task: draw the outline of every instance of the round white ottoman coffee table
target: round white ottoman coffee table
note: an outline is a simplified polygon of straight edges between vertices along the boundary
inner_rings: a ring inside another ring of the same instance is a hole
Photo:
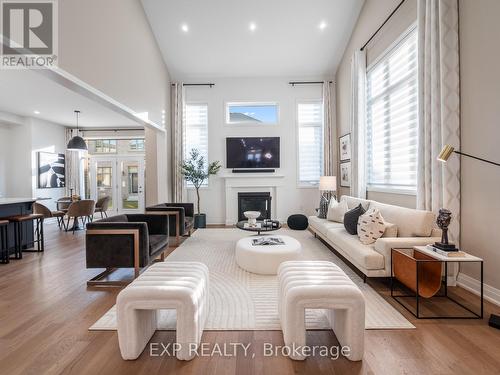
[[[270,237],[278,237],[282,239],[285,244],[273,245],[253,245],[251,241],[260,237],[254,236],[246,237],[239,240],[236,244],[235,256],[237,264],[243,269],[253,273],[269,275],[276,275],[278,268],[282,262],[297,259],[301,251],[301,245],[299,241],[291,237],[283,235],[269,236]]]

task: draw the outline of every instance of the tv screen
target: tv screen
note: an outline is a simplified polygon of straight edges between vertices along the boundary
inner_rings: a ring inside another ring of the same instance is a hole
[[[280,168],[280,137],[241,137],[239,138],[226,138],[226,162],[227,168]]]

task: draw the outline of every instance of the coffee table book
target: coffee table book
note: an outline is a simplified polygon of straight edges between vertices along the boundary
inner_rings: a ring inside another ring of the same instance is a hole
[[[469,254],[462,251],[453,251],[454,254],[448,254],[451,252],[444,252],[444,254],[440,253],[443,251],[436,251],[432,245],[428,246],[414,246],[413,249],[430,256],[438,260],[449,261],[453,258],[453,261],[468,262],[475,262],[482,261],[482,259]]]
[[[449,257],[464,257],[465,255],[466,254],[462,251],[458,250],[452,250],[450,251],[441,249],[436,247],[432,245],[427,245],[426,248],[438,254]]]

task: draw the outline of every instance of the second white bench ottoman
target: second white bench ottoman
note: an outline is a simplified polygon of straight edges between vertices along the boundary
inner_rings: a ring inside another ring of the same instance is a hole
[[[326,309],[329,322],[341,346],[346,346],[350,348],[348,359],[354,361],[361,360],[364,352],[365,306],[364,296],[361,291],[336,264],[326,261],[288,261],[281,264],[278,270],[279,288],[279,313],[285,344],[290,347],[301,347],[306,345],[305,309]],[[291,358],[297,360],[304,360],[305,356],[291,352]]]
[[[119,345],[122,357],[127,360],[136,359],[142,352],[157,328],[157,309],[176,309],[177,316],[176,341],[180,348],[176,353],[177,358],[181,360],[188,360],[193,358],[200,343],[208,311],[209,274],[206,265],[196,262],[160,262],[152,265],[146,271],[120,292],[117,298],[117,320]]]

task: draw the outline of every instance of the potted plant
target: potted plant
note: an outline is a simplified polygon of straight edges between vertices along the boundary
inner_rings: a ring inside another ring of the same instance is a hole
[[[181,163],[181,170],[185,180],[191,183],[195,187],[197,198],[197,214],[194,215],[194,228],[206,228],[206,214],[200,212],[200,195],[199,190],[203,183],[212,175],[216,175],[221,167],[220,162],[216,161],[208,164],[208,169],[206,166],[204,157],[199,152],[197,149],[191,149],[189,159],[185,160]]]

